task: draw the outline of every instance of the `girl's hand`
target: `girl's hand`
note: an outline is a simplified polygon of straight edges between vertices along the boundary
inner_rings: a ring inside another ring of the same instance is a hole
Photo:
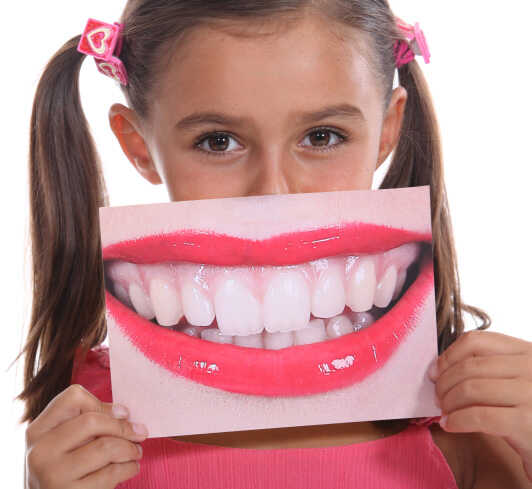
[[[503,438],[520,456],[528,479],[532,482],[532,343],[524,340],[499,333],[479,330],[473,330],[463,334],[440,355],[435,363],[436,371],[429,369],[429,377],[436,383],[436,391],[443,414],[440,424],[446,431],[457,432],[482,432]]]
[[[102,402],[78,384],[73,384],[58,394],[26,429],[26,473],[27,489],[114,489],[117,484],[136,475],[140,469],[137,460],[141,458],[140,446],[135,443],[144,440],[146,436],[136,434],[131,424],[125,419],[118,419],[113,416],[112,404]],[[127,418],[127,411],[120,417]]]

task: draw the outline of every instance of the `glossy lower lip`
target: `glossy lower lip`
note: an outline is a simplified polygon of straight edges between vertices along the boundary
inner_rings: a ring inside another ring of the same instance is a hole
[[[275,350],[259,349],[210,342],[159,326],[141,317],[120,302],[106,290],[105,294],[107,309],[118,327],[137,349],[149,359],[174,374],[208,386],[235,393],[266,396],[297,396],[322,393],[358,383],[383,366],[418,322],[418,314],[434,284],[432,255],[429,251],[423,255],[418,276],[396,304],[384,315],[369,327],[361,331],[323,342]],[[204,264],[218,261],[205,259],[205,251],[214,253],[213,236],[203,241],[196,236],[200,252],[192,247],[187,257],[167,247],[171,238],[167,235],[142,239],[110,246],[104,249],[104,259],[119,259],[139,263],[159,263],[165,261],[192,261],[190,257],[202,255]],[[343,234],[331,241],[314,240],[319,252],[296,239],[297,260],[310,261],[302,257],[310,255],[316,258],[340,254],[338,247],[350,247],[346,252],[357,254],[365,247],[367,253],[390,249],[410,241],[427,241],[427,235],[386,228],[385,244],[375,245],[376,235],[369,239],[363,232],[354,245],[343,243]],[[277,237],[269,246],[263,241],[255,242],[247,248],[237,241],[236,257],[230,254],[227,241],[218,264],[245,264],[256,259],[284,261],[275,252],[273,245],[286,244],[286,237]],[[239,239],[217,235],[217,239]],[[363,225],[363,229],[369,233],[370,226]]]

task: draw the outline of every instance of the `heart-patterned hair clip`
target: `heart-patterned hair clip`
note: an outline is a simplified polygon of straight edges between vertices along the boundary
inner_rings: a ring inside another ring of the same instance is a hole
[[[405,38],[405,40],[396,41],[394,45],[394,51],[396,59],[396,64],[397,68],[412,61],[416,55],[422,55],[426,64],[430,63],[430,53],[424,33],[420,28],[417,22],[412,26],[396,16],[396,24],[399,30]]]
[[[80,52],[94,57],[98,70],[105,75],[114,79],[124,85],[128,85],[128,79],[126,70],[124,65],[118,57],[122,48],[122,39],[121,35],[124,26],[120,23],[109,24],[90,18],[88,21],[79,43],[77,49]]]

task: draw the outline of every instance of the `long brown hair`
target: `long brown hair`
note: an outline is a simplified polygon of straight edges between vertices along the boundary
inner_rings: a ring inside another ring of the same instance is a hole
[[[29,187],[32,254],[33,305],[27,340],[17,359],[25,352],[24,388],[17,398],[27,402],[22,422],[34,420],[54,396],[70,385],[74,356],[80,344],[84,354],[91,348],[103,342],[106,335],[103,269],[99,230],[98,207],[109,205],[100,162],[81,105],[78,83],[80,68],[85,57],[75,49],[81,36],[76,36],[63,45],[46,65],[35,94],[30,131]],[[383,94],[383,107],[387,107],[391,96],[395,69],[393,46],[401,37],[396,27],[394,15],[385,0],[129,0],[122,15],[124,43],[120,57],[124,63],[129,76],[129,85],[122,88],[127,101],[140,117],[149,116],[150,96],[180,37],[187,30],[201,24],[245,20],[296,20],[307,7],[339,25],[354,28],[367,39],[372,67]],[[399,68],[399,80],[408,93],[401,135],[390,166],[380,188],[391,188],[430,185],[439,354],[464,332],[463,311],[482,319],[481,329],[489,328],[490,317],[481,310],[462,303],[448,206],[444,182],[440,137],[430,94],[417,60]]]

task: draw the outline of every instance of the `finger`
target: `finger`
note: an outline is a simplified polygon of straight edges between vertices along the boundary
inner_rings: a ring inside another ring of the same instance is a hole
[[[28,446],[32,445],[45,434],[57,426],[86,412],[92,411],[101,412],[105,412],[112,415],[111,407],[112,403],[103,403],[95,396],[79,384],[73,384],[53,398],[39,415],[28,427],[26,431],[26,439]]]
[[[79,480],[76,489],[92,489],[96,488],[103,489],[114,489],[120,483],[135,477],[140,472],[140,463],[137,461],[130,461],[132,462],[118,463],[112,463],[101,469]]]
[[[502,437],[509,437],[522,430],[522,421],[523,415],[517,408],[511,407],[472,406],[449,413],[443,423],[439,422],[446,431],[466,433],[473,432],[483,432],[492,435]]]
[[[93,411],[82,414],[78,417],[65,422],[43,436],[40,443],[45,444],[50,447],[54,447],[54,451],[59,454],[64,454],[76,449],[100,436],[112,436],[126,439],[137,442],[146,439],[147,435],[140,435],[134,431],[132,423],[123,419],[115,419],[104,413],[97,412]]]
[[[67,454],[65,459],[69,462],[64,464],[64,468],[69,471],[68,480],[78,480],[106,466],[110,463],[121,463],[139,460],[143,454],[139,444],[120,438],[108,436],[102,436],[94,440]]]
[[[455,386],[441,399],[440,404],[442,410],[444,414],[452,412],[456,410],[475,405],[498,407],[510,407],[531,404],[532,383],[519,379],[489,379],[467,379]]]
[[[436,391],[438,398],[442,399],[453,387],[467,379],[474,378],[484,378],[503,379],[520,378],[532,381],[532,357],[529,355],[493,355],[489,356],[474,356],[468,357],[454,364],[439,376],[436,382]]]
[[[473,330],[467,332],[462,335],[454,342],[438,357],[437,364],[438,376],[445,372],[448,368],[470,356],[506,355],[519,354],[529,354],[532,350],[532,343],[521,339],[499,333],[479,330]]]

